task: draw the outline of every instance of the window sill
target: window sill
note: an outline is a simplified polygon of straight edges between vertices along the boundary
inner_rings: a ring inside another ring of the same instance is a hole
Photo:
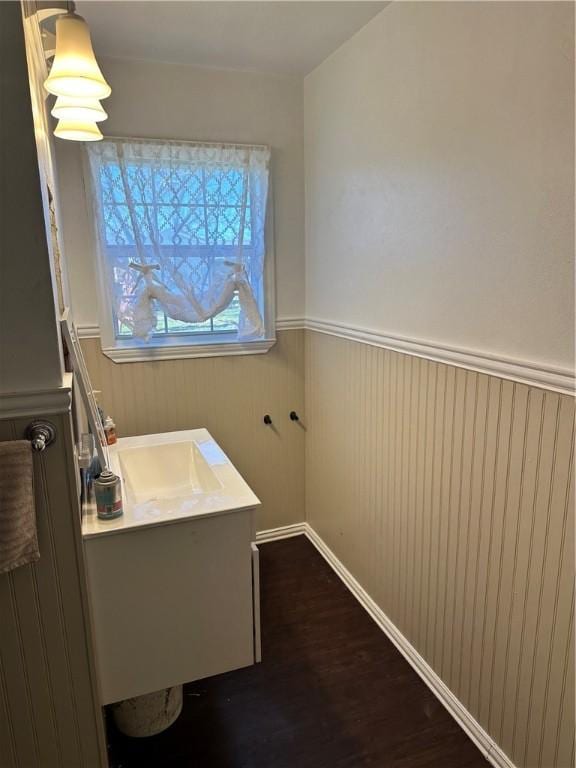
[[[102,353],[117,363],[141,362],[195,358],[216,357],[238,355],[261,354],[267,353],[276,342],[275,338],[244,342],[232,341],[223,342],[214,341],[202,344],[160,344],[152,346],[126,346],[121,344],[113,347],[102,347]]]

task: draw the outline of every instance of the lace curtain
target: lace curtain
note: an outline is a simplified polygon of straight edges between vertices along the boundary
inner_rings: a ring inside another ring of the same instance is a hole
[[[105,140],[87,146],[91,175],[99,244],[99,256],[112,302],[118,330],[145,341],[156,331],[160,313],[179,323],[202,323],[217,316],[237,299],[237,338],[242,341],[264,337],[264,292],[265,224],[270,150],[266,147],[134,140]]]

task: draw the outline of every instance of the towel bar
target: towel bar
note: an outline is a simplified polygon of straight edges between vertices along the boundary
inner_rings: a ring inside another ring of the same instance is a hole
[[[55,441],[56,437],[56,429],[53,424],[47,421],[34,421],[29,424],[26,430],[26,439],[30,440],[32,448],[35,452],[41,452]]]

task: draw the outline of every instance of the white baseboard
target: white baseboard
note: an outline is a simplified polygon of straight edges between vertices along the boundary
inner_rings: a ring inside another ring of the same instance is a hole
[[[295,536],[306,534],[308,526],[305,522],[298,523],[257,532],[256,537],[256,544],[288,538]]]
[[[437,674],[369,595],[308,523],[300,523],[259,532],[256,538],[257,544],[305,534],[346,586],[448,711],[476,745],[490,764],[497,768],[517,768],[514,764],[468,711]]]

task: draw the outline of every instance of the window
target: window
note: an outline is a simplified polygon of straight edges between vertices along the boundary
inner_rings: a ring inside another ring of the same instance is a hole
[[[265,236],[269,151],[266,147],[126,140],[106,140],[88,147],[98,240],[103,348],[113,359],[138,359],[153,357],[266,351],[273,342],[273,329],[267,319],[272,317],[271,259],[266,252]]]

